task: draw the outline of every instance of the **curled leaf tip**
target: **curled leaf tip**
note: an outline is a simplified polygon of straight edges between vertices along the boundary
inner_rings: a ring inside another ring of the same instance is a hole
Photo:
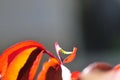
[[[55,46],[56,52],[59,53],[59,52],[65,54],[72,54],[72,52],[63,50],[59,45],[57,41],[55,44]]]
[[[59,60],[60,58],[61,63],[68,63],[72,61],[75,57],[76,56],[77,48],[75,47],[74,46],[73,51],[69,52],[71,51],[66,51],[61,48],[58,43],[59,42],[55,42],[55,46],[56,52],[58,56]],[[62,58],[60,55],[60,53],[66,54],[70,54],[69,55],[67,58],[63,59]]]
[[[71,54],[63,60],[63,63],[68,63],[72,61],[73,61],[76,56],[77,48],[75,47],[74,46],[73,50],[72,54]]]

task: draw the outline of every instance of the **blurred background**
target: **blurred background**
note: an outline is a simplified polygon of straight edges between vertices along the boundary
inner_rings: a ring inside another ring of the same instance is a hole
[[[41,43],[50,51],[55,54],[54,43],[56,41],[58,41],[61,47],[66,50],[71,51],[74,46],[78,47],[77,57],[76,58],[72,63],[68,64],[66,64],[67,67],[71,69],[71,71],[77,70],[81,71],[84,68],[89,64],[95,62],[100,62],[100,61],[109,63],[114,66],[115,65],[119,63],[120,63],[120,10],[120,1],[118,0],[0,0],[0,52],[1,52],[10,46],[20,41],[29,40],[33,40],[37,41]]]

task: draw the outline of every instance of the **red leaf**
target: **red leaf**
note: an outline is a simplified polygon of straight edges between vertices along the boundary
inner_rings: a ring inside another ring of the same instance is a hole
[[[80,72],[76,71],[72,72],[71,78],[73,79],[71,80],[80,80]]]

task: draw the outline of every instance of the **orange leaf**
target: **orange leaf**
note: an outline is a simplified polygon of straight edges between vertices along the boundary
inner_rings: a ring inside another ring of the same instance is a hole
[[[40,63],[44,50],[43,52],[42,50],[36,58],[30,70],[29,76],[30,74],[29,79],[29,80],[33,80],[39,66],[39,62]]]
[[[36,80],[62,80],[62,73],[60,65],[60,61],[59,63],[58,60],[54,58],[50,58],[48,62],[44,63],[43,67],[41,71],[38,76],[38,79]]]
[[[120,70],[120,64],[118,64],[113,68],[115,71]]]
[[[30,70],[34,71],[33,76],[32,74],[32,79],[34,76],[39,63],[40,59],[38,60],[37,60],[38,58],[36,57],[42,57],[42,55],[41,53],[43,53],[45,49],[43,45],[37,42],[30,40],[28,41],[26,41],[18,43],[15,45],[14,45],[11,47],[4,51],[0,57],[0,75],[2,78],[2,80],[21,80],[16,78],[18,78],[18,77],[22,79],[22,80],[26,80],[27,79],[23,79],[27,77],[28,79],[28,74],[30,71],[30,75],[31,74]],[[35,67],[36,69],[33,70],[32,68]],[[33,67],[33,64],[37,64],[35,65]],[[39,55],[40,53],[41,55]],[[24,72],[25,71],[27,72]]]
[[[76,56],[77,48],[75,47],[74,46],[73,53],[68,56],[68,57],[63,60],[63,63],[68,63],[72,61]]]

